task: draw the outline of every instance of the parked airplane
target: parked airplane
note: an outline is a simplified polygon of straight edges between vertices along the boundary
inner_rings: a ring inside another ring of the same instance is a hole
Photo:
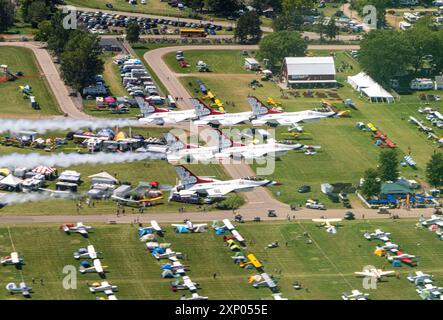
[[[298,124],[302,122],[310,122],[319,121],[320,119],[327,118],[337,117],[338,113],[331,111],[322,111],[308,110],[296,112],[286,112],[273,108],[268,107],[257,98],[252,96],[247,98],[252,110],[252,116],[256,118],[250,122],[255,126],[265,125],[276,126],[280,125],[285,126],[290,126],[289,131],[298,130],[296,131],[301,131],[302,129]]]
[[[198,194],[210,197],[222,197],[229,193],[234,191],[239,192],[243,192],[250,191],[256,187],[274,185],[276,182],[255,177],[249,177],[237,179],[222,181],[207,177],[199,177],[194,174],[183,166],[176,166],[176,172],[179,178],[179,184],[172,189],[171,194],[176,193],[183,197],[192,196],[190,195]]]
[[[407,277],[408,280],[416,285],[421,285],[430,284],[433,282],[432,277],[433,279],[433,275],[431,274],[426,274],[421,271],[416,271],[415,274],[415,276],[411,274]]]
[[[443,217],[435,216],[437,215],[432,215],[430,219],[426,219],[422,218],[418,221],[424,226],[429,226],[434,225],[439,223],[443,223]]]
[[[88,234],[88,230],[90,230],[93,228],[90,226],[85,225],[81,222],[78,222],[76,225],[72,224],[63,224],[60,228],[65,232],[69,234],[73,232],[75,233],[79,233],[84,236],[87,236]]]
[[[429,298],[440,298],[442,294],[443,288],[443,287],[438,287],[431,284],[426,284],[423,286],[418,286],[416,290],[420,295],[427,294],[431,297]]]
[[[11,256],[5,256],[1,258],[0,263],[3,265],[14,265],[18,266],[22,264],[23,264],[24,260],[23,257],[19,257],[18,253],[17,252],[13,252],[9,255]]]
[[[100,252],[96,252],[96,251],[93,245],[88,245],[87,248],[81,248],[76,252],[74,252],[74,258],[76,259],[80,259],[82,258],[87,259],[97,259]]]
[[[295,150],[317,149],[321,147],[317,146],[307,146],[300,144],[287,144],[277,143],[275,139],[267,139],[267,143],[258,143],[244,144],[240,142],[235,142],[219,130],[217,129],[212,131],[220,138],[218,140],[220,144],[220,151],[214,155],[218,159],[238,158],[249,159],[253,159],[266,156],[279,157],[285,155],[288,151]]]
[[[173,224],[171,225],[177,228],[184,228],[188,230],[189,232],[194,233],[199,233],[206,232],[207,227],[207,223],[201,224],[193,224],[190,220],[186,220],[185,224]]]
[[[263,274],[252,276],[251,275],[248,279],[248,283],[252,284],[252,286],[256,288],[265,286],[266,287],[270,287],[268,288],[273,289],[277,287],[277,285],[273,279],[266,273],[261,273]]]
[[[196,114],[195,110],[188,110],[172,111],[166,108],[159,108],[150,105],[146,109],[146,114],[138,120],[143,124],[155,124],[160,125],[177,124],[177,123],[196,118]]]
[[[192,292],[198,291],[196,290],[200,288],[200,286],[199,284],[192,281],[189,276],[183,276],[182,279],[183,279],[183,283],[179,283],[179,281],[178,280],[174,282],[171,283],[171,286],[173,290],[189,290]]]
[[[192,293],[192,296],[190,297],[181,297],[180,300],[208,300],[208,297],[202,296],[201,296],[197,293]]]
[[[228,113],[220,111],[213,110],[206,105],[205,103],[198,99],[191,99],[191,103],[193,104],[198,119],[193,121],[196,126],[209,125],[216,127],[221,126],[230,126],[249,122],[253,112]]]
[[[372,277],[377,279],[378,280],[379,280],[384,276],[394,275],[395,271],[383,271],[382,269],[378,269],[372,268],[368,270],[366,268],[364,271],[360,272],[354,272],[356,275],[368,277]]]
[[[156,253],[153,255],[157,260],[164,259],[168,259],[172,261],[178,261],[178,258],[182,256],[182,253],[172,251],[172,249],[168,248],[165,251],[165,253]]]
[[[362,293],[358,290],[352,290],[352,292],[350,293],[343,293],[342,298],[344,300],[367,300],[367,299],[369,296],[370,295],[366,293]]]
[[[94,259],[93,261],[93,265],[89,267],[86,267],[80,266],[80,273],[84,274],[85,273],[93,273],[93,272],[97,273],[102,277],[106,276],[105,275],[105,271],[104,269],[108,267],[106,266],[102,266],[101,261],[98,259]]]
[[[388,255],[387,258],[389,261],[398,260],[409,259],[413,259],[417,257],[415,255],[411,255],[406,253],[400,253],[400,251],[398,251],[396,252],[400,254],[394,255]]]
[[[11,294],[20,293],[24,296],[27,297],[31,297],[32,287],[28,287],[25,283],[26,282],[20,282],[18,286],[14,283],[8,283],[6,286],[6,290],[10,292]]]
[[[366,232],[364,235],[364,236],[367,240],[371,240],[375,239],[380,240],[384,242],[388,242],[390,239],[390,237],[391,233],[388,233],[384,232],[380,229],[376,229],[375,232],[371,233]]]
[[[329,233],[335,234],[337,231],[336,226],[335,226],[330,223],[339,222],[343,220],[341,219],[335,218],[337,219],[312,219],[313,222],[317,222],[321,223],[321,226],[326,228],[326,231]]]
[[[399,249],[399,245],[396,244],[388,241],[384,245],[380,246],[383,250],[385,250],[390,251]]]
[[[208,161],[214,158],[214,153],[220,149],[217,145],[211,146],[203,146],[187,144],[183,143],[178,137],[169,132],[165,136],[167,143],[169,147],[166,155],[168,162],[172,163],[176,163],[183,160],[188,161]]]
[[[118,291],[118,287],[110,284],[109,283],[108,281],[103,281],[100,283],[94,283],[90,286],[89,287],[90,292],[92,293],[103,292],[107,295],[111,295],[116,291]]]
[[[183,265],[180,261],[173,261],[171,266],[171,270],[176,274],[182,275],[186,274],[186,271],[189,270],[187,266]]]
[[[230,231],[233,236],[235,237],[238,242],[243,243],[244,243],[245,240],[237,230],[235,230],[235,226],[233,225],[229,219],[223,219],[223,227]]]

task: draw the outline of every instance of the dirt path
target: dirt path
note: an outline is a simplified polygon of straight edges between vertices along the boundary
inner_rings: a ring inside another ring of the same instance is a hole
[[[79,119],[92,118],[79,110],[69,95],[68,89],[60,77],[60,75],[49,53],[40,43],[34,42],[0,42],[0,46],[5,46],[22,47],[30,49],[34,54],[41,70],[46,78],[59,107],[63,113],[73,118]]]

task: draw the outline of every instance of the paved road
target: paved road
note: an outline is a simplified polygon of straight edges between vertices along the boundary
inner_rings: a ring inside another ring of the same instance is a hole
[[[60,75],[48,51],[42,47],[41,43],[33,42],[0,42],[0,46],[5,46],[24,47],[33,51],[41,71],[46,78],[57,102],[62,112],[73,118],[79,119],[92,118],[78,109],[69,95],[68,89],[60,78]]]
[[[152,220],[156,220],[160,223],[183,221],[185,219],[189,219],[195,222],[221,220],[226,218],[233,219],[234,214],[230,211],[215,211],[211,212],[159,213],[129,214],[124,216],[116,217],[116,215],[54,215],[32,216],[0,216],[0,224],[31,223],[59,223],[76,222],[81,221],[87,223],[108,223],[112,221],[119,223],[131,223],[137,218],[141,223],[146,223]],[[260,209],[242,208],[237,211],[247,222],[258,216],[263,220],[271,221],[282,220],[286,220],[288,215],[292,218],[303,220],[309,220],[323,216],[329,218],[343,218],[344,210],[340,209],[335,209],[323,211],[304,209],[295,211],[285,210],[277,210],[277,218],[271,218],[267,217],[266,212],[268,205],[262,205]],[[397,214],[402,218],[418,219],[421,214],[429,218],[432,213],[432,209],[416,209],[411,211],[403,210],[392,210],[393,213]],[[357,220],[362,218],[362,214],[364,214],[364,219],[387,219],[391,217],[386,214],[377,214],[376,210],[365,209],[353,210]]]

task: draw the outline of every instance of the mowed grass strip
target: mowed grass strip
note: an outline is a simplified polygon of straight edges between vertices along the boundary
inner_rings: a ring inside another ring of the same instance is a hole
[[[443,283],[442,252],[437,237],[426,229],[415,229],[415,220],[406,219],[397,221],[381,220],[343,222],[334,236],[309,221],[246,223],[237,227],[247,242],[245,253],[253,253],[263,262],[265,271],[275,277],[284,296],[293,299],[340,299],[341,293],[356,289],[370,293],[370,299],[419,299],[414,286],[405,279],[409,273],[418,270],[433,274],[437,286]],[[77,290],[65,290],[62,285],[64,276],[63,269],[68,264],[78,269],[79,263],[73,257],[73,252],[92,243],[97,250],[103,252],[102,264],[108,266],[107,281],[119,287],[118,299],[179,299],[186,291],[172,292],[169,286],[171,279],[162,279],[160,265],[167,261],[157,261],[144,251],[145,245],[138,240],[137,226],[92,224],[93,228],[88,240],[77,234],[65,235],[56,224],[34,224],[30,225],[10,225],[10,232],[16,249],[25,259],[23,274],[26,283],[34,287],[33,299],[94,299],[94,295],[88,292],[87,285],[100,280],[96,274],[78,274]],[[271,299],[271,291],[266,288],[255,289],[247,283],[248,276],[256,274],[255,270],[241,269],[231,261],[232,252],[225,246],[221,236],[216,236],[212,230],[202,234],[177,234],[169,224],[163,224],[167,234],[159,241],[171,243],[173,250],[187,254],[183,263],[191,268],[188,274],[192,280],[201,284],[202,288],[199,293],[213,299]],[[387,259],[372,254],[378,241],[368,241],[361,235],[366,231],[372,232],[376,227],[392,234],[393,241],[401,246],[403,251],[420,257],[417,269],[406,266],[394,268],[388,264]],[[389,277],[378,283],[376,291],[364,289],[362,279],[353,274],[368,265],[398,271],[401,278]],[[20,282],[21,276],[13,266],[3,266],[0,283],[3,287],[10,282]],[[12,250],[7,225],[0,225],[0,255],[9,255]],[[11,296],[4,289],[0,294],[0,299],[21,299],[19,295]],[[300,281],[304,289],[298,291],[291,288],[294,281]],[[279,241],[279,248],[268,249],[267,244],[274,241]],[[305,231],[314,242],[307,244]],[[32,285],[32,277],[37,282]]]
[[[55,115],[60,114],[57,104],[48,86],[46,79],[41,73],[37,65],[37,62],[31,50],[27,48],[15,47],[0,47],[0,64],[8,65],[10,72],[14,74],[18,71],[24,72],[24,77],[15,81],[7,82],[0,82],[0,113],[4,116],[30,116],[37,117],[40,115]],[[33,88],[31,95],[34,95],[42,110],[34,110],[31,106],[30,99],[24,99],[18,88],[27,84]]]

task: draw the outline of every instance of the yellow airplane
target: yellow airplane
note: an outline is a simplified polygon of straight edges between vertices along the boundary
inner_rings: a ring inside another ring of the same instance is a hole
[[[254,267],[258,269],[263,267],[263,266],[257,258],[256,258],[254,254],[248,254],[247,256],[248,260],[247,262],[241,263],[240,262],[240,267],[242,267],[242,268],[248,265],[253,265]]]

